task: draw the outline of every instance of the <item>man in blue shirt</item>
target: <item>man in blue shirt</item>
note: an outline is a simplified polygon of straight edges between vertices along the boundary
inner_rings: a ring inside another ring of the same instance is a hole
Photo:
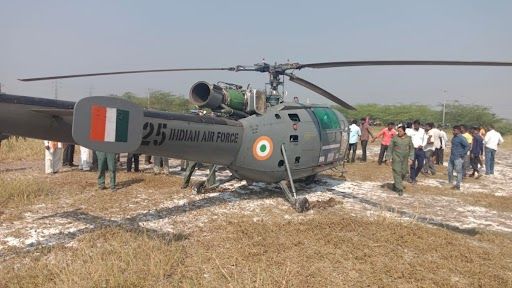
[[[463,178],[463,164],[465,156],[469,150],[469,145],[465,137],[461,135],[461,126],[457,125],[453,127],[453,137],[451,141],[451,152],[449,161],[448,166],[448,182],[452,185],[453,172],[454,168],[457,174],[456,183],[452,188],[453,189],[460,190],[460,186]]]

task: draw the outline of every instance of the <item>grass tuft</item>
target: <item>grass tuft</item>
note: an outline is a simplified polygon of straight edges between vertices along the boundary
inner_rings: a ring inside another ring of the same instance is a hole
[[[19,178],[11,179],[4,176],[0,176],[0,207],[13,207],[18,208],[20,207],[34,204],[38,200],[47,199],[55,189],[50,186],[51,185],[39,180],[27,178]]]
[[[29,160],[33,160],[44,159],[44,146],[42,140],[10,137],[9,139],[1,141],[0,154],[0,161],[10,161]]]

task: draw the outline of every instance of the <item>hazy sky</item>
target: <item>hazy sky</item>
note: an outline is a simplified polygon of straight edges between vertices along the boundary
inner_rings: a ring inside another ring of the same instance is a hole
[[[360,60],[451,60],[512,61],[512,1],[391,1],[193,1],[18,1],[0,0],[0,84],[6,93],[54,98],[54,82],[22,83],[16,78],[125,70],[194,67],[219,67],[254,64],[265,58],[270,63],[291,61],[301,63]],[[437,105],[445,100],[489,106],[499,115],[512,119],[512,67],[390,67],[307,69],[295,72],[298,76],[313,82],[352,104],[373,102],[383,104],[416,103]],[[262,88],[268,79],[266,74],[248,72],[238,73],[220,71],[149,74],[83,78],[57,81],[59,99],[76,100],[89,94],[102,95],[131,91],[144,96],[149,89],[160,89],[187,96],[191,85],[200,80],[232,82]],[[293,83],[287,83],[288,99],[296,95],[303,101],[329,103],[316,94]]]

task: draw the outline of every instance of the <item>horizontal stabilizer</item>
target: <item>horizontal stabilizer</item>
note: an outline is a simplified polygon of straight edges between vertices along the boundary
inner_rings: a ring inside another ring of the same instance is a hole
[[[82,99],[75,104],[72,132],[72,136],[77,143],[86,147],[97,151],[118,153],[123,152],[133,152],[139,148],[142,139],[143,109],[139,106],[131,102],[115,97],[110,97],[96,96]]]
[[[73,110],[69,109],[42,109],[38,108],[36,109],[31,109],[31,111],[46,114],[53,116],[73,116]]]

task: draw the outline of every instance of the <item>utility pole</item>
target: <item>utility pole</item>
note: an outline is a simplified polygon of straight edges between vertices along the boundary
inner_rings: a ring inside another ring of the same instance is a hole
[[[147,101],[148,99],[147,105],[147,109],[151,108],[150,107],[150,98],[151,90],[152,89],[148,88],[148,94]]]
[[[444,129],[445,124],[445,120],[446,106],[446,97],[447,91],[445,90],[443,90],[443,106],[442,123]]]
[[[54,83],[54,98],[57,99],[58,99],[58,80],[55,80]]]

